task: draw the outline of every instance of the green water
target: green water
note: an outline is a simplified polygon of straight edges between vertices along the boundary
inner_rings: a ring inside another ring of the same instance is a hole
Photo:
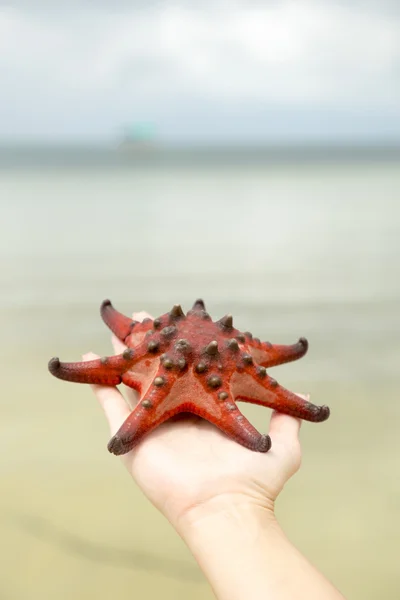
[[[400,169],[398,163],[273,164],[239,165],[179,164],[179,160],[166,166],[149,165],[132,169],[111,164],[61,167],[27,166],[0,169],[2,232],[0,237],[2,362],[1,477],[0,513],[3,547],[0,598],[132,598],[213,598],[185,546],[129,480],[118,461],[105,451],[109,433],[94,399],[84,386],[70,386],[49,377],[46,364],[51,355],[75,361],[88,349],[103,354],[110,352],[109,335],[97,312],[102,299],[109,297],[125,313],[144,309],[158,316],[179,301],[186,309],[200,295],[215,318],[232,311],[236,326],[277,343],[291,343],[304,334],[310,341],[309,355],[297,363],[280,367],[273,373],[283,385],[299,392],[309,392],[315,404],[329,403],[332,416],[327,423],[302,427],[304,458],[301,473],[288,485],[278,505],[280,519],[289,536],[350,599],[365,600],[381,597],[390,600],[399,598],[400,498],[399,458],[400,398]],[[242,409],[259,428],[266,428],[270,411],[246,405]]]

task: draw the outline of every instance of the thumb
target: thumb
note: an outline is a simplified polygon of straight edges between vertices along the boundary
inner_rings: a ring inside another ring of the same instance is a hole
[[[299,441],[299,434],[302,422],[300,419],[275,411],[272,412],[270,424],[270,435],[277,441],[285,445],[297,444]],[[309,395],[297,394],[301,399],[309,400]]]
[[[90,385],[90,386],[103,410],[109,425],[111,435],[115,434],[125,420],[130,415],[130,410],[124,398],[120,392],[116,387],[97,385]],[[91,352],[89,352],[82,357],[84,362],[99,358],[99,356]]]

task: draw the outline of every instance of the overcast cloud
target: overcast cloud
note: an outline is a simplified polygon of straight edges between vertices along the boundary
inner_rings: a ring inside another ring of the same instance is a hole
[[[215,139],[259,141],[273,139],[400,139],[400,9],[397,2],[258,1],[170,2],[96,0],[96,2],[69,0],[67,9],[64,2],[15,1],[0,3],[0,139],[40,138],[45,139],[112,139],[124,123],[145,119],[156,122],[161,137],[174,141]]]

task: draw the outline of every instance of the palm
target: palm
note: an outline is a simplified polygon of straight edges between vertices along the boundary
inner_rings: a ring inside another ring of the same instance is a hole
[[[271,422],[270,433],[272,440],[272,449],[266,454],[251,451],[231,440],[213,425],[195,416],[180,415],[168,421],[149,434],[136,448],[122,457],[127,468],[148,498],[175,525],[180,517],[192,507],[226,494],[240,496],[250,501],[265,505],[272,504],[286,482],[296,471],[300,464],[300,447],[298,439],[299,420],[288,416],[274,413]],[[106,413],[113,435],[130,411],[120,393],[114,388],[92,386]],[[133,390],[126,388],[126,398],[132,407],[137,401],[137,395]],[[113,336],[113,343],[116,353],[120,353],[126,347]],[[135,314],[135,318],[146,316]],[[87,355],[86,360],[94,357]]]
[[[199,418],[186,416],[182,419],[169,421],[152,433],[134,450],[127,454],[124,460],[128,469],[151,501],[173,522],[192,507],[203,503],[215,497],[227,494],[241,496],[257,503],[268,504],[273,503],[286,481],[298,469],[300,452],[298,446],[293,446],[292,451],[280,440],[273,439],[273,448],[266,454],[252,452],[231,440],[211,424]]]

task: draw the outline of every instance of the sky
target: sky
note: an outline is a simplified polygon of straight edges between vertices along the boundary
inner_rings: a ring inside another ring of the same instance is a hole
[[[396,0],[280,0],[180,0],[172,2],[164,0],[0,0],[0,142],[19,141],[117,141],[125,125],[141,121],[153,123],[159,139],[172,143],[198,143],[341,142],[400,141],[400,3]]]

